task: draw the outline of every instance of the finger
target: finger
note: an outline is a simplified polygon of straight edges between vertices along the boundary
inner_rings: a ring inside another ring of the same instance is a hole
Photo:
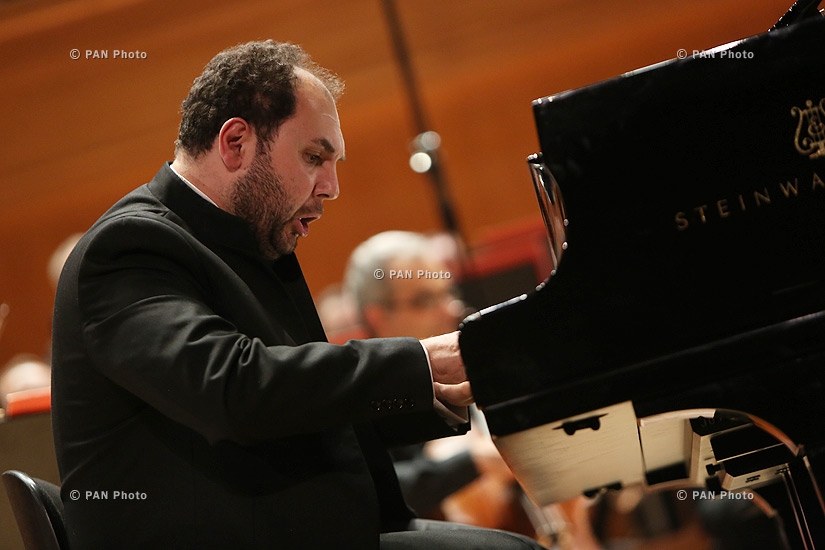
[[[458,384],[448,384],[434,383],[434,390],[436,398],[440,401],[456,406],[467,406],[473,403],[474,401],[469,381],[466,381]]]
[[[433,361],[432,366],[432,372],[434,381],[444,384],[452,385],[462,383],[468,380],[463,363],[459,360],[449,359],[446,361]]]
[[[427,350],[430,361],[434,380],[441,383],[450,384],[455,384],[466,380],[466,374],[458,346],[458,332],[428,338],[421,341],[424,346]]]

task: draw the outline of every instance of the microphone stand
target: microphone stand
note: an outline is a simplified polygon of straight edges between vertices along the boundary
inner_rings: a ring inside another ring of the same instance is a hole
[[[433,186],[440,215],[445,228],[458,243],[459,263],[462,272],[466,271],[467,258],[462,233],[448,189],[448,185],[439,158],[440,136],[435,132],[430,130],[419,97],[416,80],[412,67],[398,14],[394,0],[382,0],[385,14],[394,50],[410,105],[417,135],[411,142],[412,154],[410,160],[410,165],[414,171],[428,175]]]

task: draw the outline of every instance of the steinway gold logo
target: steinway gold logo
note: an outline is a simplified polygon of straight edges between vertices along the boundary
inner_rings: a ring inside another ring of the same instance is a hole
[[[813,159],[825,156],[825,97],[817,104],[807,99],[804,109],[794,106],[791,110],[791,115],[798,118],[794,144],[799,153]]]
[[[809,194],[825,191],[825,183],[815,171],[810,176],[800,177],[716,200],[715,202],[700,205],[688,210],[677,212],[674,219],[677,230],[684,231],[692,226],[705,224],[712,220],[725,220],[739,214],[771,206],[776,202],[797,199]],[[816,104],[811,100],[806,100],[804,108],[793,106],[790,111],[791,115],[797,118],[794,145],[799,154],[806,156],[813,160],[825,157],[825,97]]]
[[[724,220],[749,211],[769,207],[773,205],[775,201],[784,201],[796,199],[814,193],[825,192],[825,183],[815,171],[810,177],[803,178],[796,178],[749,192],[736,194],[726,198],[722,198],[714,202],[697,206],[689,210],[677,212],[674,219],[677,230],[683,231],[696,224],[703,225],[712,220]]]

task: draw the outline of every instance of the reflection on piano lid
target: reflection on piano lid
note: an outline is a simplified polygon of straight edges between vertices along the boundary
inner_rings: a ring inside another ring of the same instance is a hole
[[[728,489],[762,488],[796,470],[796,481],[825,465],[825,250],[825,20],[804,1],[804,16],[760,35],[642,69],[594,85],[535,100],[533,107],[542,152],[527,159],[556,264],[553,274],[535,291],[472,315],[461,324],[460,345],[474,393],[496,443],[529,494],[544,504],[602,488],[637,483],[703,485]],[[607,454],[612,436],[632,438],[623,456],[595,465],[585,454]],[[819,487],[812,483],[810,494],[825,530]],[[772,444],[753,434],[770,432]]]

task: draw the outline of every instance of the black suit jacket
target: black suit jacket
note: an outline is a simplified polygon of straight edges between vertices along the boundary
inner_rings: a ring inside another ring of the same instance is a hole
[[[431,380],[421,343],[407,338],[355,341],[340,346],[327,343],[295,255],[272,262],[259,257],[251,231],[244,222],[201,199],[165,165],[152,181],[124,197],[87,232],[66,263],[57,293],[53,331],[53,421],[67,525],[73,548],[378,548],[378,533],[405,524],[412,514],[403,502],[385,445],[426,439],[451,432],[432,410]]]

